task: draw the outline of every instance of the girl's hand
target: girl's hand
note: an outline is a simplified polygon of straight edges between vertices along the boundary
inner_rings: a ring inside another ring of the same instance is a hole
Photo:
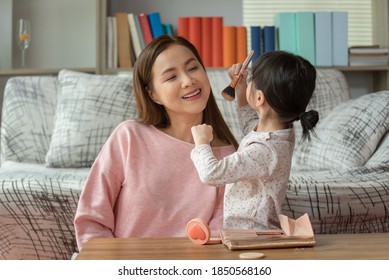
[[[202,125],[197,125],[192,127],[191,130],[195,145],[197,146],[203,144],[210,144],[210,143],[213,139],[213,130],[212,126],[205,124],[200,124]]]
[[[239,81],[235,88],[235,93],[237,97],[239,107],[247,104],[246,94],[247,86],[247,80],[248,72],[247,70],[243,70],[241,74],[242,74],[242,76]],[[237,64],[233,64],[228,70],[229,77],[232,79],[239,74],[241,70],[242,64],[238,63]]]

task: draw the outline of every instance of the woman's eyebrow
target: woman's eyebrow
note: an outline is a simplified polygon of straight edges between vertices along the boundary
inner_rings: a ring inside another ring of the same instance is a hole
[[[171,72],[175,70],[177,68],[175,67],[169,67],[171,68],[164,69],[161,73],[161,75],[163,75],[169,72]],[[185,67],[186,66],[192,62],[192,61],[196,61],[196,58],[190,58],[184,62]]]

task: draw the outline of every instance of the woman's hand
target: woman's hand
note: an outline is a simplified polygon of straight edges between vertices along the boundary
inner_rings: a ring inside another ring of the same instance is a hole
[[[200,124],[202,125],[197,125],[192,127],[191,130],[195,145],[197,146],[203,144],[210,144],[210,143],[213,139],[213,130],[212,126],[205,124]]]
[[[242,70],[242,76],[239,81],[235,88],[235,94],[237,97],[238,105],[239,107],[247,104],[246,93],[247,85],[247,81],[248,71],[246,70]],[[242,64],[238,63],[237,64],[233,64],[228,70],[229,77],[232,79],[240,74]]]

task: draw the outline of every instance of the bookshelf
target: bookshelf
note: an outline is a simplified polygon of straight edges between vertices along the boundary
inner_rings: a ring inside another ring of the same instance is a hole
[[[65,68],[92,73],[103,74],[107,73],[112,74],[122,70],[108,69],[106,63],[106,45],[105,40],[106,28],[106,17],[118,11],[141,13],[160,12],[163,21],[172,23],[175,28],[179,16],[199,15],[203,16],[220,15],[224,17],[226,25],[242,25],[242,2],[234,0],[217,0],[213,1],[205,0],[192,1],[186,0],[179,1],[169,0],[164,1],[152,0],[143,1],[89,0],[80,1],[76,0],[3,0],[0,5],[0,17],[3,25],[8,26],[8,30],[13,30],[16,18],[24,16],[32,16],[32,28],[45,30],[52,35],[48,36],[41,33],[32,34],[31,48],[27,52],[27,68],[18,68],[20,56],[12,32],[7,32],[8,40],[14,46],[10,49],[11,67],[3,68],[0,64],[0,89],[4,88],[5,81],[9,76],[24,75],[42,75],[57,74],[60,69]],[[374,22],[373,21],[375,43],[388,47],[388,28],[389,0],[373,0],[373,4]],[[335,67],[351,76],[355,73],[366,73],[374,76],[374,90],[389,89],[389,66],[383,66],[347,67]],[[61,55],[55,54],[53,50],[57,50]],[[4,17],[10,13],[13,17]]]

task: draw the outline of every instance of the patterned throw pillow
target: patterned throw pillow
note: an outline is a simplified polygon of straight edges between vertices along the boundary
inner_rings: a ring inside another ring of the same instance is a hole
[[[389,91],[376,92],[378,93],[367,94],[340,104],[335,108],[323,119],[319,121],[316,130],[317,137],[313,137],[311,141],[298,146],[294,159],[294,169],[299,170],[349,169],[355,167],[363,166],[367,160],[371,157],[383,137],[389,128]]]
[[[4,91],[1,134],[2,160],[33,163],[44,163],[46,154],[49,148],[54,125],[54,118],[57,99],[57,77],[45,76],[22,76],[9,78]]]
[[[372,167],[384,166],[389,167],[389,139],[388,132],[386,132],[386,133],[378,147],[374,153],[368,161],[366,162],[365,166]]]
[[[55,124],[49,150],[46,156],[46,166],[51,167],[87,167],[91,166],[102,147],[116,126],[121,122],[127,119],[131,119],[136,117],[136,108],[134,95],[132,93],[132,81],[130,77],[103,75],[89,74],[66,70],[61,70],[58,75],[59,91]]]

